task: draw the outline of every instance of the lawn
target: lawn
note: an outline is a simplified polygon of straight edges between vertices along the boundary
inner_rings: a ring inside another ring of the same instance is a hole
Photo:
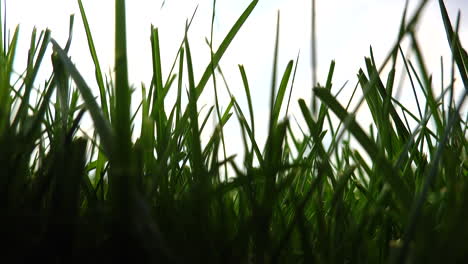
[[[458,36],[458,22],[450,21],[443,0],[438,1],[447,41],[454,59],[442,67],[453,69],[449,82],[439,85],[432,82],[432,73],[441,69],[426,69],[416,31],[422,8],[429,2],[423,0],[412,15],[403,10],[398,40],[384,60],[376,63],[371,47],[363,69],[357,69],[359,83],[351,93],[361,89],[363,97],[338,102],[339,88],[333,86],[334,60],[330,64],[328,75],[316,77],[327,82],[314,84],[313,97],[289,101],[296,72],[297,60],[291,60],[282,72],[277,67],[279,32],[278,22],[274,57],[267,138],[264,143],[256,140],[256,124],[248,72],[240,65],[238,69],[248,107],[242,108],[234,95],[227,105],[221,105],[215,96],[215,103],[202,113],[199,98],[211,82],[216,90],[224,88],[220,60],[259,1],[252,0],[217,47],[208,39],[212,57],[199,78],[195,76],[190,43],[187,37],[192,21],[187,22],[186,33],[168,76],[163,76],[158,28],[151,27],[152,81],[149,87],[130,85],[128,77],[125,0],[115,0],[115,67],[113,76],[106,76],[101,68],[84,7],[79,0],[81,25],[85,30],[89,49],[96,82],[89,85],[67,53],[71,43],[71,30],[68,43],[58,43],[49,31],[32,31],[26,69],[14,69],[19,30],[6,37],[4,19],[0,17],[0,205],[1,262],[6,263],[30,263],[38,260],[47,263],[410,263],[463,263],[468,261],[468,172],[467,113],[464,107],[468,89],[468,56]],[[416,97],[417,113],[412,112],[394,96],[398,83],[396,66],[401,60],[412,82],[405,88],[423,96]],[[238,124],[243,144],[242,161],[226,154],[225,125],[231,121]],[[372,119],[370,129],[362,127],[351,102],[369,109]],[[52,60],[53,68],[49,79],[38,88],[36,80],[43,61]],[[85,114],[91,116],[93,131],[83,134],[80,125]],[[413,59],[407,58],[400,46],[402,40],[410,41]],[[206,142],[201,138],[213,118],[217,124]],[[293,117],[284,115],[292,104],[300,106],[300,114]],[[45,56],[47,49],[54,49],[50,59]],[[141,94],[141,100],[131,100],[136,93]],[[455,86],[463,87],[461,92],[455,92]],[[169,92],[177,95],[172,99],[167,96]],[[75,25],[71,16],[70,29]]]

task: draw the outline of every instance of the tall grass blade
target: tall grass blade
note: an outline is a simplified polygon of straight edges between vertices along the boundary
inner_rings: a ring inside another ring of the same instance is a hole
[[[257,4],[259,0],[253,0],[231,28],[231,29],[221,43],[217,51],[213,55],[213,57],[209,64],[206,68],[201,78],[196,87],[197,93],[197,98],[201,94],[210,77],[212,73],[212,69],[216,67],[230,44],[240,29],[252,12]]]
[[[109,120],[110,117],[109,112],[109,108],[105,91],[105,86],[102,73],[101,68],[97,54],[89,24],[83,5],[81,0],[78,0],[79,7],[88,43],[89,50],[94,64],[95,70],[95,75],[97,83],[99,88],[100,94],[101,105],[104,117]]]
[[[393,190],[396,194],[397,198],[400,202],[404,210],[408,210],[412,199],[411,195],[405,183],[400,177],[399,173],[396,171],[376,145],[365,133],[355,120],[354,115],[347,112],[340,104],[330,93],[329,91],[323,88],[315,88],[315,92],[322,102],[326,104],[338,117],[345,125],[352,135],[353,135],[375,163],[382,167],[385,178],[391,185]]]

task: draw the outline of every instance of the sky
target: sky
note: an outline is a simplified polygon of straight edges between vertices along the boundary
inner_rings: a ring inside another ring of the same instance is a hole
[[[280,13],[280,32],[278,73],[283,72],[289,60],[294,60],[300,54],[294,88],[292,95],[290,113],[301,122],[297,99],[303,98],[309,103],[311,94],[311,57],[310,53],[311,33],[311,0],[261,0],[232,43],[220,63],[231,90],[247,114],[247,106],[238,65],[244,65],[250,84],[259,140],[263,141],[268,125],[269,101],[277,14]],[[371,44],[378,66],[383,61],[397,37],[405,0],[355,0],[351,1],[335,0],[317,0],[317,82],[325,83],[331,60],[336,60],[332,91],[336,92],[348,81],[344,91],[338,96],[342,104],[346,103],[357,81],[356,75],[359,68],[365,68],[364,57],[368,55]],[[134,108],[139,97],[141,82],[149,86],[151,78],[150,28],[152,24],[159,29],[163,70],[163,76],[167,76],[184,35],[185,23],[192,15],[198,4],[198,9],[188,35],[194,63],[196,82],[200,78],[210,58],[210,51],[204,39],[210,36],[212,0],[166,0],[162,8],[162,0],[127,0],[127,29],[129,73],[130,83],[136,87]],[[12,32],[16,25],[20,24],[20,36],[15,69],[24,69],[31,30],[34,26],[41,30],[48,28],[52,31],[52,37],[64,46],[68,38],[69,16],[75,14],[72,44],[69,55],[94,91],[98,94],[93,65],[89,52],[77,1],[71,0],[7,0],[7,26]],[[451,60],[449,47],[443,26],[437,1],[431,0],[424,12],[417,36],[421,44],[427,67],[434,75],[434,87],[440,87],[440,65],[441,55],[447,66]],[[83,0],[103,72],[109,73],[113,68],[114,26],[114,0]],[[217,47],[231,27],[251,1],[245,0],[217,0],[214,28],[214,46]],[[452,23],[461,9],[460,38],[466,48],[468,41],[468,0],[445,0]],[[225,131],[234,152],[238,152],[241,142],[236,120],[232,120]],[[400,95],[402,102],[415,112],[416,106],[410,87],[405,86]],[[205,90],[199,105],[213,106],[213,89],[211,83]],[[365,126],[371,121],[367,109],[359,109],[358,120]],[[44,81],[50,72],[52,63],[47,59],[38,79]],[[219,84],[221,105],[227,106],[229,98],[223,86]],[[420,0],[409,0],[409,7],[412,12]],[[445,67],[445,77],[449,72],[449,67]],[[458,84],[457,88],[460,92],[464,88]]]

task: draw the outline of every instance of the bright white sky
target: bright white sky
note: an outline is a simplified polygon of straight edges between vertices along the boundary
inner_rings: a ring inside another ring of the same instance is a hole
[[[300,97],[309,102],[311,88],[310,33],[311,0],[261,0],[237,36],[221,61],[221,65],[230,85],[230,89],[239,100],[247,113],[241,79],[237,65],[244,64],[249,78],[259,132],[266,131],[269,107],[269,99],[277,9],[281,12],[279,72],[283,71],[288,61],[295,58],[301,52],[292,101],[292,112],[301,120],[296,101]],[[335,93],[349,79],[346,91],[342,97],[344,104],[356,81],[356,73],[360,67],[365,67],[363,56],[369,56],[369,45],[373,46],[376,62],[381,63],[396,39],[405,0],[383,0],[379,1],[361,0],[346,1],[332,0],[317,0],[318,82],[325,83],[330,60],[336,60],[336,67],[333,81]],[[212,4],[211,0],[166,0],[165,6],[161,8],[162,0],[127,0],[128,49],[130,82],[138,88],[134,98],[139,98],[141,81],[148,85],[151,79],[151,58],[149,36],[151,23],[159,28],[162,54],[163,73],[166,77],[183,37],[186,18],[190,18],[197,4],[199,8],[189,35],[195,68],[195,79],[199,79],[209,61],[210,53],[204,39],[209,38]],[[17,24],[21,24],[20,45],[17,54],[17,71],[24,68],[31,29],[35,26],[41,30],[47,28],[51,29],[52,35],[60,44],[65,45],[68,36],[69,14],[76,14],[72,46],[70,52],[72,59],[91,87],[95,87],[94,70],[76,0],[8,0],[7,5],[8,26],[12,31]],[[434,87],[440,90],[440,56],[444,56],[444,62],[448,65],[451,57],[437,1],[431,0],[425,11],[418,35],[426,59],[427,67],[434,75]],[[83,0],[103,71],[108,73],[113,64],[114,28],[114,0]],[[215,47],[219,44],[232,25],[250,2],[249,0],[218,0],[215,24]],[[468,42],[468,0],[446,0],[446,4],[453,23],[458,11],[462,11],[460,38],[466,49]],[[228,133],[230,144],[241,146],[236,120],[231,120],[231,128]],[[407,86],[403,98],[410,108],[415,106],[411,88]],[[208,86],[202,100],[209,105],[213,104],[212,88]],[[40,78],[45,79],[51,70],[48,58]],[[227,105],[228,98],[224,92],[220,98],[223,106]],[[410,7],[414,8],[420,1],[410,0]],[[361,120],[365,121],[368,114],[363,112]],[[446,65],[446,77],[450,69]]]

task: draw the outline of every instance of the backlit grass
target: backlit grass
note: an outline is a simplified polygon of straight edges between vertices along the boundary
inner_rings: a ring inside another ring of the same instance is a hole
[[[278,23],[273,66],[268,136],[265,142],[257,142],[248,71],[239,66],[248,107],[244,110],[233,95],[228,105],[221,106],[217,100],[202,116],[198,99],[211,81],[216,95],[223,77],[219,61],[259,1],[250,2],[218,47],[208,40],[212,57],[199,79],[195,77],[188,34],[192,20],[187,22],[186,33],[168,76],[163,76],[158,28],[151,28],[152,82],[132,90],[128,80],[125,13],[125,0],[116,0],[115,73],[106,78],[101,68],[84,7],[78,0],[82,25],[85,29],[95,74],[95,83],[88,84],[67,54],[71,39],[66,43],[57,43],[49,31],[32,32],[26,69],[13,69],[18,38],[18,29],[7,39],[0,24],[0,209],[0,233],[3,244],[1,257],[3,263],[27,263],[41,261],[55,263],[462,263],[468,260],[468,229],[465,223],[468,216],[468,174],[467,113],[462,111],[468,89],[468,57],[441,0],[439,4],[446,35],[453,57],[451,81],[443,85],[441,93],[435,91],[430,69],[426,69],[415,29],[426,1],[422,1],[411,18],[404,9],[397,41],[383,62],[376,63],[371,49],[365,61],[366,68],[357,70],[362,97],[339,103],[332,83],[335,62],[331,62],[328,76],[316,76],[325,83],[313,88],[315,97],[289,101],[298,58],[289,62],[282,72],[277,65],[279,33]],[[392,96],[396,85],[395,74],[397,61],[403,61],[408,74],[414,80],[408,89],[422,91],[423,97],[417,98],[418,112],[414,114]],[[227,154],[223,130],[226,122],[238,122],[243,143],[243,160],[238,164]],[[37,75],[48,49],[53,49],[51,76],[36,94]],[[373,119],[370,133],[362,128],[354,111],[349,107],[351,100],[368,108]],[[297,103],[301,111],[299,129],[281,112]],[[93,127],[92,135],[77,134],[84,113],[91,115]],[[201,139],[202,133],[214,115],[217,121],[214,131],[204,145]],[[415,61],[406,58],[399,44],[405,39],[411,43]],[[465,90],[455,97],[455,70]],[[132,101],[132,93],[142,93],[141,101]],[[169,91],[177,93],[174,101],[167,98]],[[135,129],[135,119],[141,120],[141,128]],[[381,73],[384,66],[391,67],[388,74]],[[74,23],[73,15],[70,20],[70,33]],[[331,143],[325,143],[324,137],[331,137]],[[18,79],[12,72],[22,72]],[[314,101],[315,108],[305,102]],[[138,107],[133,113],[131,105]]]

